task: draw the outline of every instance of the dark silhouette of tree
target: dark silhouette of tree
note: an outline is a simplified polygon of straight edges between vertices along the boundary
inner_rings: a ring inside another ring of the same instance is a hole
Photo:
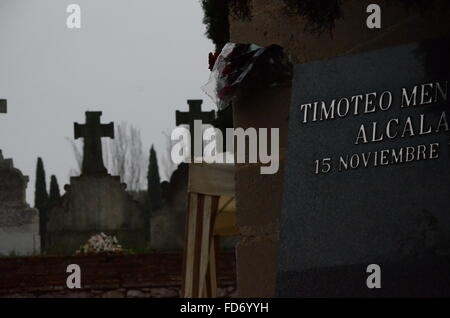
[[[53,205],[61,198],[59,186],[57,179],[55,175],[52,175],[51,178],[50,185],[49,200],[51,205]]]
[[[147,177],[148,183],[148,189],[149,203],[150,211],[154,211],[158,209],[162,206],[162,194],[159,170],[156,153],[154,149],[153,144],[150,151],[148,173]]]
[[[229,40],[229,28],[228,13],[229,15],[227,0],[202,0],[201,4],[204,11],[204,15],[203,22],[206,26],[206,36],[214,42],[216,48],[216,52],[220,53],[223,47]]]
[[[41,244],[41,249],[44,249],[45,246],[44,241],[46,230],[47,215],[47,211],[49,203],[49,199],[46,184],[46,176],[44,166],[42,159],[39,157],[37,161],[36,173],[35,192],[35,208],[39,210],[39,216]]]

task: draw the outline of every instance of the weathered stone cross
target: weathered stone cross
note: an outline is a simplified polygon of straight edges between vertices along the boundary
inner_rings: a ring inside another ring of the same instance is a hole
[[[184,112],[176,111],[176,125],[189,125],[190,136],[191,142],[191,159],[194,159],[194,157],[201,157],[203,152],[202,149],[203,144],[202,133],[202,124],[212,124],[215,117],[215,111],[205,112],[201,111],[202,100],[187,100],[189,107],[189,112]],[[201,125],[195,125],[195,121],[201,121]]]
[[[94,174],[106,174],[107,170],[104,165],[102,153],[101,137],[107,137],[114,138],[114,125],[112,122],[108,124],[100,124],[100,118],[103,112],[86,112],[86,124],[82,125],[74,122],[74,127],[75,139],[84,138],[83,158],[81,175]]]
[[[0,99],[0,113],[7,113],[7,100],[5,99]]]
[[[0,113],[7,113],[7,100],[5,99],[0,99]],[[4,166],[6,161],[5,161],[3,157],[2,151],[0,148],[0,168]]]

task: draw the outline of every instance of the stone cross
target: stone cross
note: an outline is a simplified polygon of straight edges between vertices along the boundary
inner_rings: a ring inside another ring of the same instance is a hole
[[[7,113],[7,100],[4,99],[0,99],[0,113]],[[5,165],[5,161],[3,157],[2,150],[0,150],[0,168]]]
[[[112,122],[108,124],[100,124],[100,118],[103,112],[86,112],[86,124],[82,125],[83,124],[74,123],[74,129],[75,139],[84,138],[83,157],[82,168],[81,175],[96,174],[106,174],[107,170],[104,165],[102,153],[101,137],[107,137],[114,138],[114,125]]]
[[[201,111],[202,100],[187,100],[189,107],[189,112],[184,112],[176,111],[176,125],[188,125],[189,127],[191,143],[191,160],[196,156],[202,156],[202,147],[203,143],[202,138],[202,132],[201,130],[202,124],[212,124],[215,117],[215,111],[205,112]],[[201,121],[200,125],[195,125],[195,121]],[[199,137],[201,138],[197,140],[193,137]],[[196,131],[197,128],[201,131]],[[197,147],[194,146],[197,145]]]
[[[7,100],[5,99],[0,99],[0,113],[7,113]]]

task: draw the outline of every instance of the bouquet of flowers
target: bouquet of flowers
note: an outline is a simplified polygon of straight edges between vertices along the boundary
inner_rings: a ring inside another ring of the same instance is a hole
[[[223,48],[220,54],[209,53],[209,67],[211,74],[209,79],[202,89],[214,102],[218,106],[219,110],[223,110],[229,106],[238,93],[238,91],[247,91],[251,90],[256,91],[269,87],[276,86],[286,81],[290,81],[292,77],[293,67],[287,56],[285,54],[283,48],[277,45],[271,45],[267,47],[263,47],[253,44],[247,44],[227,43]]]
[[[79,250],[76,251],[76,254],[89,254],[110,253],[122,253],[123,249],[121,245],[117,243],[119,242],[115,236],[109,236],[102,232],[93,236],[88,240],[86,244],[82,245]]]

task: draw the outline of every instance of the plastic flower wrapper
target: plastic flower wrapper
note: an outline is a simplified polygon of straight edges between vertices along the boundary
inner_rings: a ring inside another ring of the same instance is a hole
[[[284,53],[283,48],[277,45],[272,45],[268,47],[263,47],[253,44],[245,44],[227,43],[217,57],[207,84],[201,88],[214,102],[220,111],[227,108],[239,92],[253,92],[277,85],[283,82],[289,81],[292,77],[292,65],[287,57]]]

